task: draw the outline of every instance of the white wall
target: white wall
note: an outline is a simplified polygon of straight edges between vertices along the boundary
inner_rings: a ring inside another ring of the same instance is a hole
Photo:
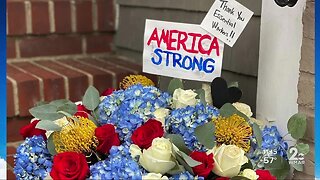
[[[257,118],[275,121],[275,123],[279,128],[281,134],[287,133],[286,123],[290,116],[298,112],[298,106],[297,101],[298,95],[298,91],[297,87],[299,75],[299,62],[301,58],[302,32],[303,28],[302,21],[302,15],[305,5],[306,0],[299,0],[294,8],[285,7],[285,8],[278,7],[273,0],[262,0],[261,28],[260,41],[260,48],[259,63],[258,78],[257,101]]]

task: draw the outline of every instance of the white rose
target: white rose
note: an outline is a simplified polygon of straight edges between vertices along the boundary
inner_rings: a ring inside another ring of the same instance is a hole
[[[169,114],[169,109],[164,108],[161,108],[157,109],[154,113],[155,119],[161,122],[163,126],[165,123],[165,119]]]
[[[250,118],[253,114],[251,110],[250,106],[244,103],[237,102],[232,104],[236,109]]]
[[[209,154],[212,153],[214,154],[214,167],[212,171],[217,175],[224,177],[230,177],[230,178],[239,174],[242,165],[248,162],[248,158],[245,156],[245,152],[240,148],[234,145],[228,145],[222,144],[221,146],[212,148],[212,151],[208,151]]]
[[[191,106],[195,105],[198,101],[195,97],[198,95],[193,91],[191,90],[184,90],[180,88],[178,89],[176,89],[173,94],[173,108],[182,108],[188,106],[188,105]]]
[[[147,174],[146,174],[142,176],[142,180],[150,180],[148,179],[153,180],[168,180],[168,177],[166,176],[162,176],[162,174],[158,173],[149,173]]]
[[[205,92],[205,100],[207,104],[212,105],[212,101],[211,88],[210,84],[204,83],[202,84],[202,88]]]
[[[169,139],[161,138],[156,138],[152,141],[152,145],[148,149],[144,149],[142,154],[139,159],[140,164],[148,171],[154,173],[159,173],[164,174],[170,170],[176,165],[175,161],[172,156],[172,145]]]
[[[138,148],[140,147],[134,144],[131,144],[129,150],[130,153],[132,158],[134,158],[138,156],[141,156],[142,153],[140,148]]]
[[[259,177],[260,176],[256,174],[256,172],[251,169],[244,169],[242,173],[242,176],[247,178],[251,180],[257,180]]]

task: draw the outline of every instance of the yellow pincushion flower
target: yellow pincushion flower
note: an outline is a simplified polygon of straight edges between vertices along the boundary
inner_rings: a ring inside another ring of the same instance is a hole
[[[97,148],[98,142],[97,138],[94,136],[95,132],[96,126],[92,121],[87,118],[82,117],[78,116],[79,117],[75,117],[80,121],[76,121],[70,118],[67,118],[69,122],[68,124],[63,127],[62,128],[60,132],[54,132],[53,137],[53,141],[55,145],[55,149],[57,153],[65,152],[69,152],[88,153]]]
[[[236,114],[226,118],[224,117],[219,117],[216,119],[214,119],[215,127],[215,134],[216,140],[218,144],[235,145],[241,148],[245,151],[248,152],[250,148],[250,136],[252,136],[252,130],[251,126],[247,123],[245,119]]]
[[[126,76],[122,81],[121,83],[120,81],[120,85],[119,85],[121,89],[126,89],[131,86],[136,84],[140,84],[144,86],[155,86],[154,82],[146,77],[147,76],[139,75],[129,75],[131,76]]]

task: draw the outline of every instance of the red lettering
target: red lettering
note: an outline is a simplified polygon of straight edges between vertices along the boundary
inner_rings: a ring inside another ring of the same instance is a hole
[[[188,38],[188,36],[186,32],[179,32],[178,37],[177,46],[177,50],[180,50],[180,46],[182,46],[184,50],[188,49],[186,48],[186,44],[185,44]],[[182,39],[182,35],[184,36]]]
[[[149,44],[150,46],[151,41],[156,41],[158,46],[159,47],[160,47],[160,43],[161,43],[158,36],[157,29],[158,28],[155,28],[152,33],[152,34],[149,39],[147,43],[149,47]]]
[[[186,49],[187,52],[193,53],[197,53],[199,52],[195,49],[196,39],[197,37],[201,37],[203,35],[196,33],[188,33],[188,35],[193,37],[192,44],[192,45],[191,49],[187,50],[189,49]]]
[[[163,28],[160,39],[160,43],[163,42],[168,46],[168,42],[169,30],[165,31]],[[157,46],[160,47],[160,44]]]
[[[170,33],[167,44],[167,50],[176,50],[176,48],[174,47],[172,47],[172,43],[177,41],[177,39],[174,39],[173,34],[175,33],[179,33],[179,31],[175,30],[170,30]]]
[[[201,42],[205,39],[207,39],[211,40],[211,36],[210,36],[206,34],[202,36],[199,40],[198,45],[199,51],[200,53],[210,55],[210,54],[209,50],[205,50],[202,45],[203,43]]]
[[[215,49],[217,57],[218,56],[220,56],[219,47],[219,45],[217,37],[214,37],[213,41],[211,43],[210,48],[208,53],[211,54],[212,50]]]

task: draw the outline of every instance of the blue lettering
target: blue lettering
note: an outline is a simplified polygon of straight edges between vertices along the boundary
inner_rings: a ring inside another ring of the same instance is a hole
[[[209,58],[207,59],[203,62],[203,68],[204,72],[208,73],[212,73],[214,70],[214,65],[213,65],[215,62],[213,59]],[[207,65],[208,62],[211,62],[212,64]]]
[[[156,65],[160,65],[162,61],[162,57],[160,53],[162,53],[162,50],[158,48],[159,49],[155,49],[154,52],[159,58],[159,59],[157,62],[153,56],[151,59],[151,61]]]
[[[169,51],[162,51],[167,54],[166,59],[166,66],[169,66],[169,61],[170,59],[169,55],[172,54],[173,54],[173,57],[175,53],[173,53]]]
[[[201,71],[202,71],[203,58],[201,56],[200,59],[200,63],[199,61],[196,57],[195,55],[193,61],[194,61],[194,65],[192,69],[193,70],[194,70],[196,66],[197,64],[197,66],[200,72]]]
[[[187,70],[192,69],[190,68],[194,68],[194,63],[192,63],[192,58],[188,56],[185,56],[182,62],[183,66],[182,67]],[[189,62],[188,64],[189,64],[188,68],[186,65],[187,58]]]
[[[180,66],[178,67],[182,67],[181,63],[180,62],[181,58],[182,60],[182,55],[178,53],[174,53],[173,58],[173,67],[176,67],[176,63],[177,64]]]

